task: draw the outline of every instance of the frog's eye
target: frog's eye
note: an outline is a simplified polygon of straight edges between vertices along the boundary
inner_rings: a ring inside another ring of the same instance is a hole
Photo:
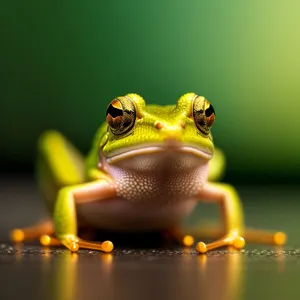
[[[210,129],[212,126],[215,120],[215,112],[213,107],[208,100],[201,96],[196,96],[193,101],[193,118],[196,126],[202,134],[207,135],[209,135]]]
[[[121,98],[117,98],[112,101],[109,105],[106,112],[106,120],[109,126],[112,133],[116,135],[120,135],[124,134],[128,132],[133,128],[136,118],[136,113],[135,106],[132,100],[128,98],[123,97]]]

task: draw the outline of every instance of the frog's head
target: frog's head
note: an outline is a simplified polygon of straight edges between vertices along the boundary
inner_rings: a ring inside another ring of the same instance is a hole
[[[136,94],[128,94],[124,96],[116,98],[108,105],[106,113],[107,132],[102,138],[100,144],[104,157],[111,162],[140,154],[149,153],[169,148],[180,149],[183,151],[193,153],[208,161],[212,156],[214,147],[211,133],[210,131],[215,119],[214,109],[207,99],[192,93],[188,93],[180,97],[176,105],[161,106],[155,105],[147,105],[142,97]]]

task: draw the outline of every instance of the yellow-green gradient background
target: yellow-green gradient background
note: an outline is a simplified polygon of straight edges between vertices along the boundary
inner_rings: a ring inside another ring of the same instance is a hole
[[[43,129],[54,128],[62,131],[83,151],[87,150],[97,127],[104,119],[106,106],[113,97],[130,92],[140,93],[148,102],[165,104],[174,103],[181,94],[192,91],[205,96],[215,107],[217,118],[213,131],[216,144],[224,149],[228,158],[228,174],[245,182],[252,180],[267,182],[278,180],[288,182],[300,177],[300,141],[298,133],[300,129],[300,2],[296,0],[208,1],[191,0],[139,1],[32,1],[2,1],[0,10],[1,22],[1,39],[0,56],[1,66],[0,123],[1,145],[0,149],[2,170],[14,169],[19,170],[29,168],[35,155],[36,140]]]

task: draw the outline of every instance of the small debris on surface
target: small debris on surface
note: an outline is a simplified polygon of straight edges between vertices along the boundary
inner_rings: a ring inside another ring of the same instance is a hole
[[[14,246],[4,243],[0,243],[0,257],[11,256],[15,255],[19,257],[21,256],[25,257],[42,256],[46,255],[52,257],[60,256],[72,253],[69,250],[63,247],[54,247],[48,248],[37,245],[18,245]],[[240,255],[248,258],[247,259],[271,258],[286,257],[284,258],[293,257],[300,257],[300,249],[274,249],[271,248],[267,249],[249,249],[251,250],[244,249],[240,251],[225,250],[217,250],[209,252],[205,254],[208,257],[226,257],[230,255]],[[114,257],[131,256],[143,258],[144,257],[151,257],[168,258],[172,257],[195,256],[204,255],[198,253],[194,248],[186,249],[187,248],[164,249],[147,249],[119,248],[115,248],[111,253]],[[105,255],[105,253],[89,250],[81,249],[76,253],[80,256],[94,256]]]

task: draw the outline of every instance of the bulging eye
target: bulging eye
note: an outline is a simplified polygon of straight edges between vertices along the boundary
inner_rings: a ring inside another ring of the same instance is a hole
[[[111,132],[115,135],[121,135],[129,132],[133,127],[135,123],[136,117],[136,113],[135,106],[132,100],[128,98],[124,97],[113,99],[107,108],[106,115],[106,120],[110,128]]]
[[[201,96],[196,96],[193,102],[193,116],[195,124],[198,129],[201,133],[205,135],[209,135],[210,131],[210,129],[212,126],[215,120],[215,112],[213,107],[208,100]]]

